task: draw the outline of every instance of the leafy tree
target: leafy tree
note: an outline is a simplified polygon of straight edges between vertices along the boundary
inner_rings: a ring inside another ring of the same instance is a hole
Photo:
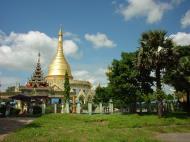
[[[109,85],[108,85],[111,89],[114,95],[113,96],[114,102],[116,102],[120,107],[124,107],[125,105],[130,103],[131,105],[130,110],[131,112],[135,112],[136,110],[136,103],[138,98],[138,94],[137,91],[139,88],[139,84],[138,79],[139,73],[137,69],[135,64],[136,62],[136,53],[122,53],[121,56],[121,60],[113,60],[112,64],[109,68],[109,72],[107,74],[109,81]]]
[[[65,102],[70,100],[70,86],[68,73],[66,70],[65,76],[64,89],[64,96],[65,100],[64,98]]]
[[[160,93],[162,89],[161,82],[161,73],[164,73],[163,70],[172,63],[173,58],[173,54],[172,50],[173,46],[172,40],[166,37],[166,32],[161,30],[154,30],[156,31],[151,31],[143,33],[140,40],[141,46],[140,52],[139,52],[140,62],[139,66],[145,69],[146,70],[155,72],[155,78],[157,95],[158,101],[158,115],[161,116],[164,114],[162,112],[163,108],[163,104],[162,93]],[[161,95],[160,98],[158,95]]]
[[[15,90],[15,86],[11,86],[7,88],[6,91],[8,93],[16,91]]]
[[[190,99],[189,101],[190,95],[190,46],[179,46],[174,49],[174,50],[176,54],[174,54],[174,63],[167,68],[166,73],[164,77],[165,84],[166,83],[167,83],[173,86],[174,86],[176,91],[181,91],[181,92],[185,91],[186,93],[187,101],[185,109],[190,112]]]

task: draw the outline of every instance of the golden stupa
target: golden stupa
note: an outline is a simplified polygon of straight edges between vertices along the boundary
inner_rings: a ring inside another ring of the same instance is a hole
[[[71,73],[71,69],[69,64],[66,59],[64,55],[63,48],[63,32],[61,28],[58,34],[58,45],[56,54],[53,59],[50,65],[49,66],[48,73],[46,77],[46,80],[51,88],[55,91],[57,92],[62,91],[64,90],[64,86],[65,76],[66,70],[69,76],[69,80],[71,89],[71,92],[77,95],[80,93],[78,92],[84,92],[79,94],[86,94],[90,92],[91,92],[91,83],[87,81],[79,80],[74,80],[72,75]]]
[[[64,78],[66,72],[66,70],[68,74],[70,79],[74,78],[72,76],[70,67],[64,55],[63,50],[63,32],[61,27],[60,30],[58,34],[58,45],[56,54],[50,65],[49,64],[48,74],[46,78],[47,80],[53,78]]]

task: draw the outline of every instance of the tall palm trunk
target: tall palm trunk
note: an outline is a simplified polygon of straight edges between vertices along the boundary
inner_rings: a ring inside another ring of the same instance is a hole
[[[161,90],[161,74],[160,69],[158,66],[156,69],[156,91],[159,92],[157,91]],[[161,117],[163,116],[163,100],[158,100],[158,116]]]
[[[157,92],[159,90],[161,90],[161,77],[160,73],[161,75],[160,69],[161,68],[157,67],[156,72],[156,88]]]

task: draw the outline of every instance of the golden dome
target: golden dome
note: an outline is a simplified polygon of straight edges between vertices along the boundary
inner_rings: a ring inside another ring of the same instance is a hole
[[[61,77],[61,78],[65,76],[66,70],[69,76],[69,78],[73,79],[72,78],[72,76],[70,67],[63,53],[63,33],[61,27],[58,35],[58,45],[56,54],[49,67],[48,72],[48,76],[46,77],[56,77],[54,76],[58,77],[57,76]]]

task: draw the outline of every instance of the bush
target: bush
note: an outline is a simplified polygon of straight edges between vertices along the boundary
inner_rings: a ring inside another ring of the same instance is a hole
[[[17,116],[19,114],[20,110],[21,109],[11,108],[10,111],[10,115],[13,116]]]
[[[81,108],[84,110],[88,110],[88,103],[84,104],[81,104]],[[92,111],[95,111],[96,107],[96,106],[93,102],[92,104]]]
[[[33,114],[41,114],[42,112],[42,108],[39,106],[33,106]]]
[[[6,106],[4,105],[3,104],[0,108],[0,116],[4,117],[5,115],[6,110]]]
[[[46,108],[45,112],[46,110],[46,113],[53,113],[54,111],[54,105],[47,105]]]

